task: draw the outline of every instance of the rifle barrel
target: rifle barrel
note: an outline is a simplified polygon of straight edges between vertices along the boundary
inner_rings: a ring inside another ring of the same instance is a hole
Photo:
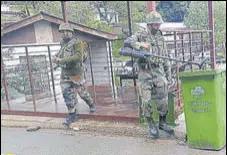
[[[120,55],[128,56],[141,57],[155,57],[163,59],[166,59],[171,61],[182,62],[192,64],[198,65],[200,68],[201,66],[207,59],[204,60],[204,62],[203,60],[201,64],[196,62],[183,60],[179,59],[172,58],[167,56],[162,56],[150,53],[142,50],[138,51],[131,49],[127,49],[124,48],[120,49]]]

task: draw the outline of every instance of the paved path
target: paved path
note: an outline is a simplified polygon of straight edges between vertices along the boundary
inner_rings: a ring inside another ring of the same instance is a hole
[[[177,144],[176,141],[166,140],[150,140],[146,138],[133,137],[117,136],[106,136],[98,134],[90,133],[80,133],[67,130],[52,130],[42,129],[38,131],[34,132],[27,132],[23,129],[13,128],[1,128],[1,153],[14,153],[14,155],[222,155],[226,154],[226,149],[219,151],[209,151],[190,149],[186,145],[182,146]]]

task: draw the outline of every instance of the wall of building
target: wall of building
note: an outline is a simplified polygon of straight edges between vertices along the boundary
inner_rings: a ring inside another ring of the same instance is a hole
[[[1,45],[5,45],[20,44],[25,44],[36,43],[36,41],[34,25],[28,25],[28,26],[21,28],[15,31],[13,31],[4,35],[5,36],[1,37]]]
[[[52,32],[53,38],[53,42],[60,42],[61,38],[58,28],[59,28],[59,25],[52,23],[51,22]]]
[[[51,43],[53,42],[53,38],[52,31],[51,23],[46,21],[42,21],[34,23],[35,32],[36,42],[37,43]]]
[[[110,66],[108,59],[109,59],[108,54],[106,43],[106,41],[102,40],[104,41],[98,41],[91,43],[91,58],[92,70],[94,78],[94,84],[97,85],[111,85]],[[92,84],[91,69],[89,63],[90,65],[90,61],[89,58],[86,62],[87,69],[86,74],[89,84]]]
[[[28,47],[28,55],[34,60],[35,57],[35,61],[30,60],[30,68],[33,70],[32,73],[33,82],[35,89],[36,96],[38,94],[46,93],[50,92],[49,89],[53,92],[51,77],[49,58],[47,46],[30,46],[32,47]],[[27,65],[25,47],[21,46],[23,47],[12,47],[11,50],[13,52],[6,52],[10,49],[2,47],[2,53],[5,71],[8,82],[12,81],[12,78],[17,79],[18,79],[17,87],[22,89],[26,88],[26,90],[30,90],[29,77],[28,69]],[[52,73],[54,73],[54,80],[56,88],[56,92],[57,94],[61,94],[60,82],[60,69],[58,69]],[[51,45],[50,48],[51,57],[53,57],[56,52],[60,49],[60,45]],[[17,91],[9,91],[9,95],[12,96],[16,94],[23,97],[22,101],[23,100],[25,100],[25,96],[21,94],[21,95],[15,92]],[[20,83],[21,78],[27,79],[25,81],[21,82]],[[9,89],[12,90],[12,89],[9,84]],[[23,87],[25,83],[26,87]],[[33,69],[31,68],[35,68],[35,70]],[[41,58],[42,56],[42,59],[38,59]]]
[[[93,71],[94,83],[96,85],[106,85],[110,86],[112,81],[111,79],[109,53],[109,48],[107,47],[106,40],[97,37],[93,35],[90,35],[84,32],[76,31],[75,34],[78,39],[92,43],[91,44],[91,62]],[[59,43],[60,39],[61,39],[60,35],[58,31],[58,25],[49,23],[45,21],[41,21],[34,24],[18,30],[13,33],[9,33],[12,37],[7,36],[3,40],[2,45],[7,44],[5,45],[12,44],[23,44],[52,43],[54,42]],[[13,59],[6,61],[6,65],[14,65],[19,64],[18,60],[19,56],[25,55],[25,49],[23,47],[14,49]],[[47,60],[48,62],[48,56],[47,47],[32,47],[29,51],[31,55],[46,55]],[[89,57],[86,62],[86,67],[85,74],[89,85],[93,84],[92,83],[91,69]],[[60,49],[60,45],[57,45],[53,51],[51,49],[51,55],[54,55]],[[58,84],[60,77],[56,75],[57,79],[56,78]],[[31,35],[26,36],[30,33]]]

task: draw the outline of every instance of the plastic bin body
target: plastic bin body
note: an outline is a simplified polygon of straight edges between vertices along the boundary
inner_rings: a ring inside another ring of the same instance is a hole
[[[208,70],[209,71],[184,72],[179,74],[181,80],[183,100],[185,116],[187,136],[188,140],[188,144],[190,148],[204,149],[213,150],[219,150],[225,146],[226,142],[226,70]]]

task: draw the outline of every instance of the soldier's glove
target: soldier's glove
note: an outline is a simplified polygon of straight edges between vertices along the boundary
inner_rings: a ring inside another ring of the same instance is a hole
[[[62,58],[55,57],[54,62],[56,63],[60,63],[61,59]]]
[[[170,81],[168,81],[168,88],[171,89],[171,90],[177,88],[175,87],[176,83],[176,82],[172,77]]]
[[[146,50],[150,50],[151,46],[150,43],[142,42],[141,44],[142,45],[140,46]]]
[[[166,77],[166,78],[168,82],[171,81],[171,77],[167,76],[169,77]]]
[[[171,77],[167,77],[168,84],[169,86],[173,84],[173,81]]]
[[[80,81],[80,85],[83,86],[85,85],[87,81],[84,79],[83,79]]]

